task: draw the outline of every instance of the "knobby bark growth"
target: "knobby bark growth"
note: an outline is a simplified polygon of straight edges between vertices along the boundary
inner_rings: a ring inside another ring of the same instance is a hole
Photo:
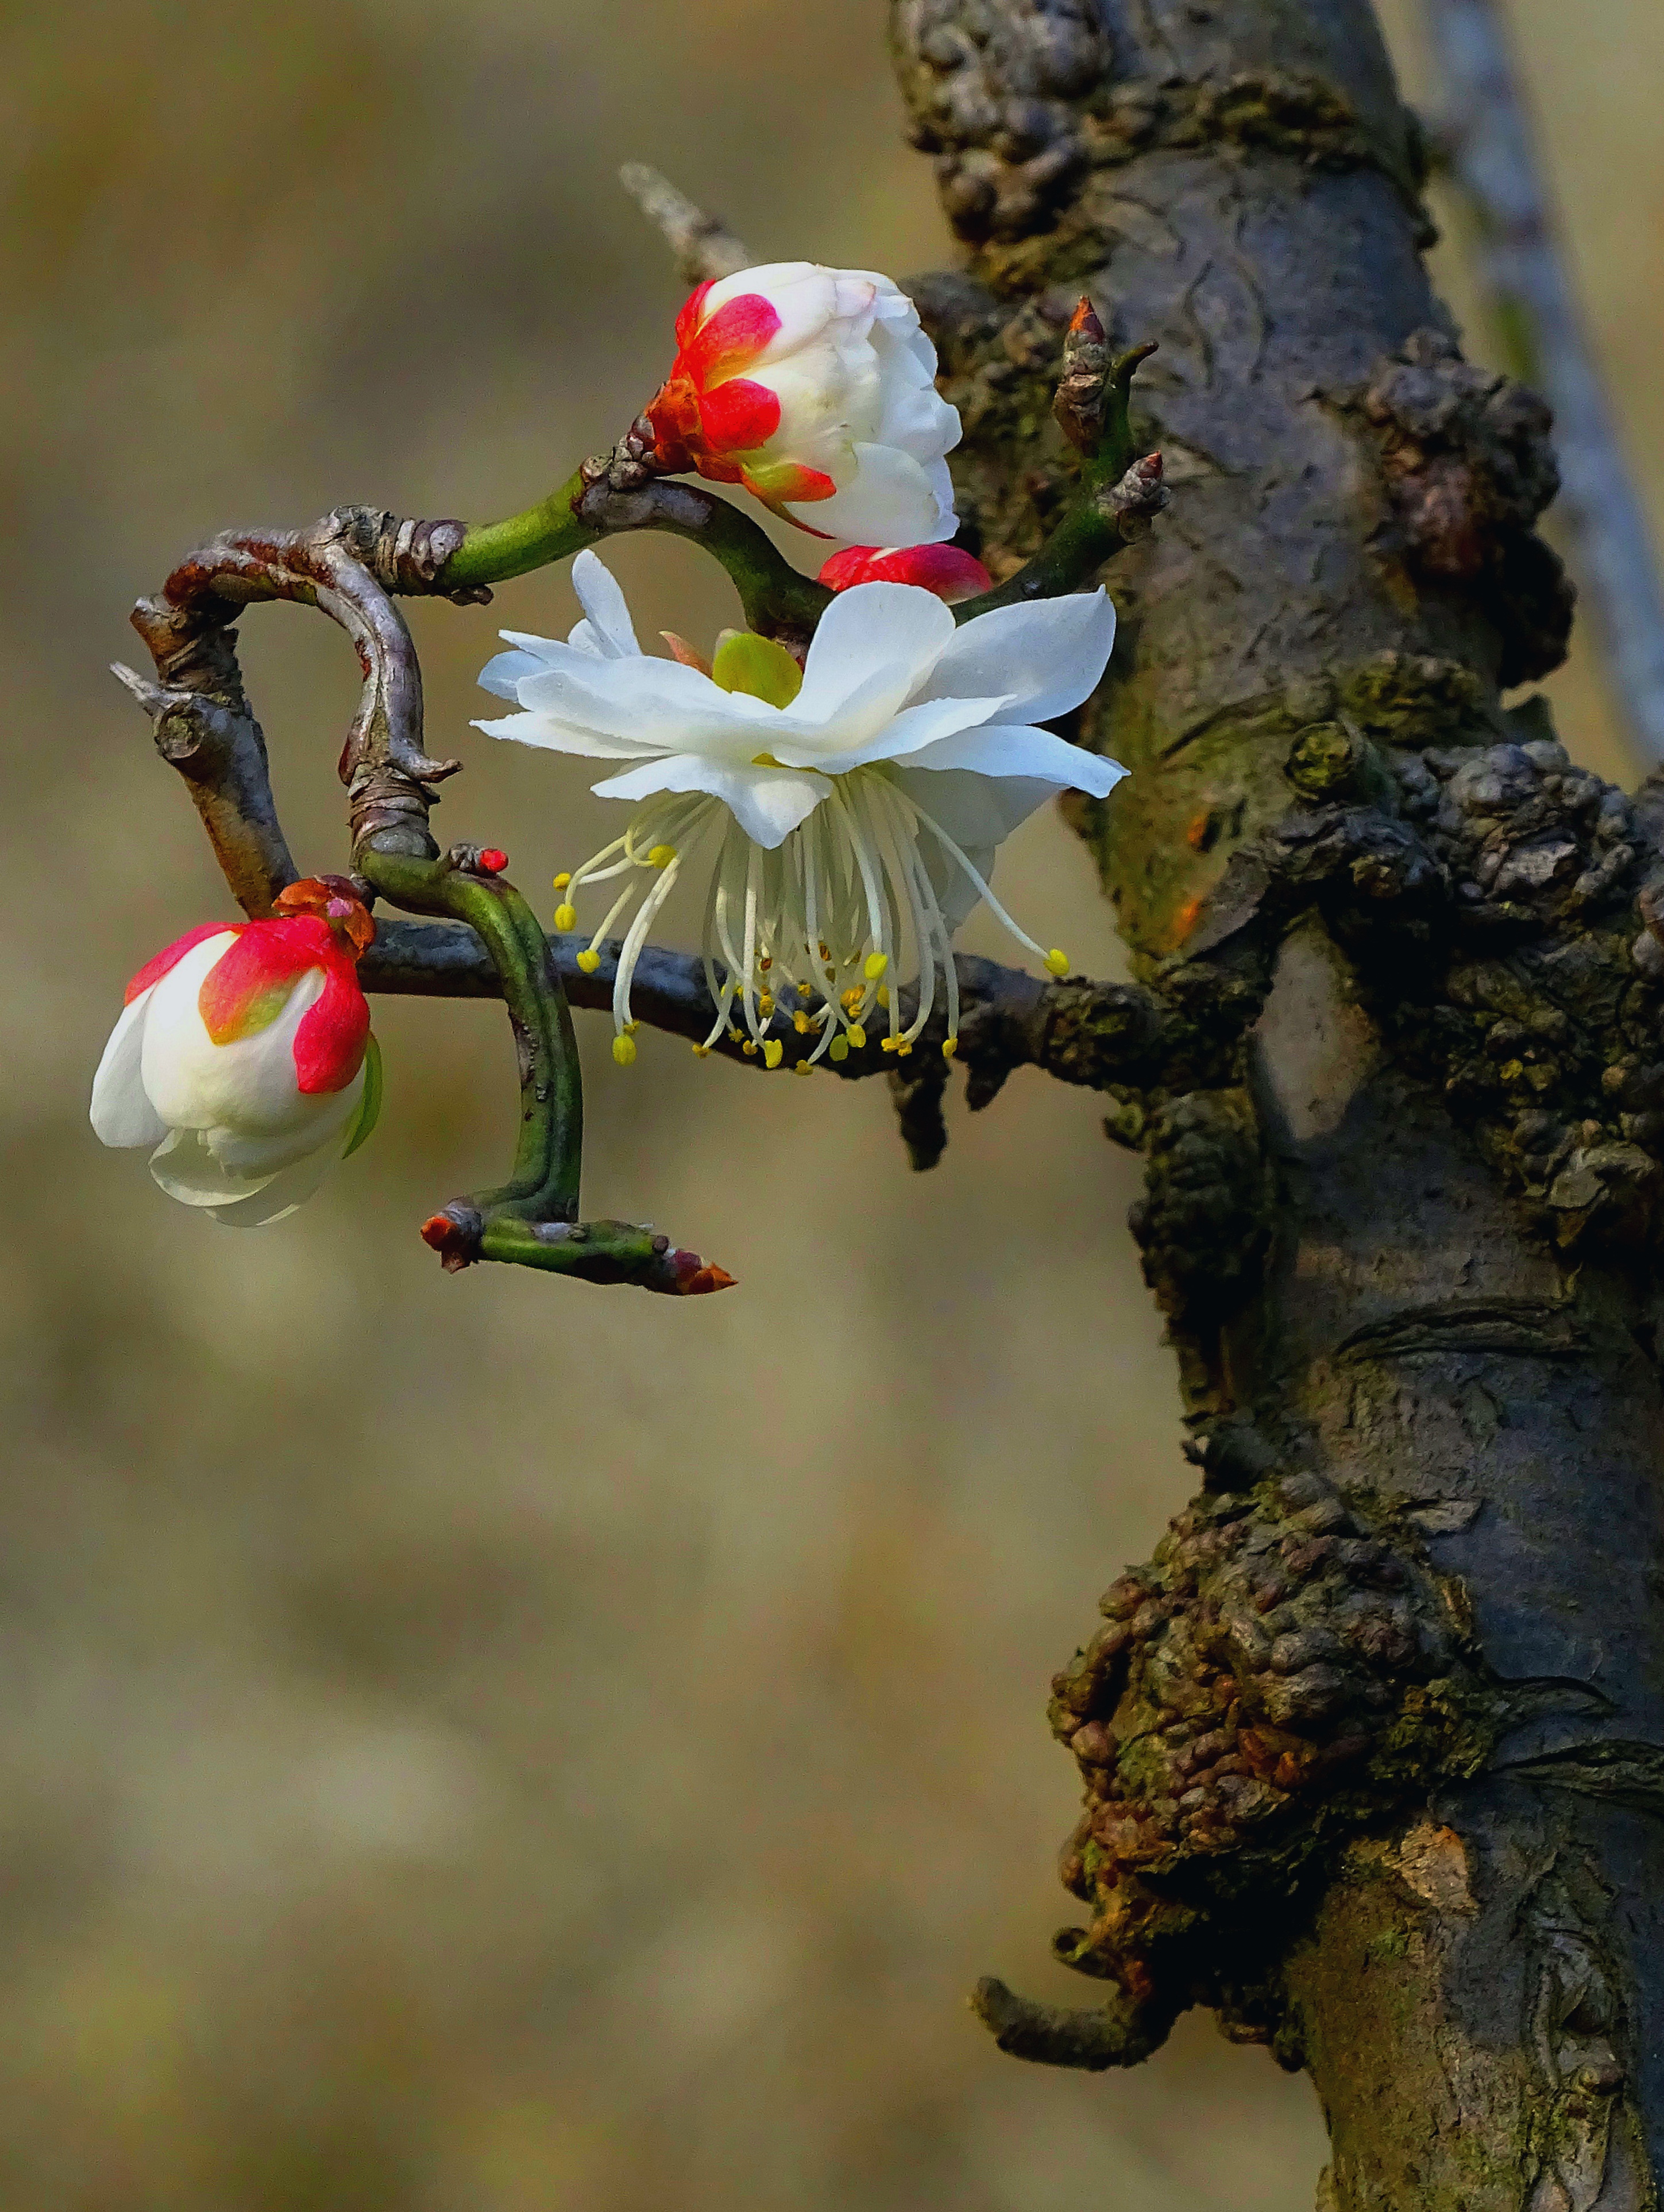
[[[1629,799],[1570,765],[1540,701],[1503,702],[1562,659],[1571,595],[1532,524],[1556,489],[1546,409],[1527,391],[1468,367],[1424,274],[1420,150],[1366,0],[896,0],[896,64],[968,266],[914,284],[968,430],[956,471],[967,539],[999,579],[1031,557],[1067,492],[1072,461],[1048,416],[1063,326],[1084,286],[1117,346],[1160,340],[1136,391],[1141,445],[1161,448],[1176,496],[1157,531],[1116,564],[1121,642],[1079,733],[1135,770],[1110,803],[1078,808],[1152,1012],[1209,1046],[1116,1082],[1110,1135],[1144,1151],[1149,1188],[1132,1222],[1175,1347],[1201,1490],[1149,1563],[1122,1576],[1056,1687],[1053,1721],[1079,1760],[1086,1806],[1062,1869],[1087,1917],[1057,1937],[1057,1955],[1102,1983],[1100,2003],[1064,2013],[984,1984],[978,2008],[1012,2052],[1093,2069],[1141,2060],[1191,2004],[1315,2078],[1333,2138],[1320,2205],[1574,2212],[1655,2205],[1664,2150],[1664,1751],[1655,1244],[1664,1187],[1664,882],[1655,790]]]

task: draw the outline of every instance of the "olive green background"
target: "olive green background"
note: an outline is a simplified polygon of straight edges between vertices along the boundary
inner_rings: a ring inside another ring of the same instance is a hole
[[[434,1205],[498,1173],[514,1107],[498,1009],[384,1004],[389,1106],[380,1134],[295,1222],[245,1237],[193,1220],[86,1128],[86,1088],[127,975],[173,934],[228,908],[193,813],[104,665],[140,653],[124,615],[191,543],[226,522],[297,522],[347,498],[481,520],[526,503],[627,422],[663,371],[678,287],[612,173],[645,155],[728,216],[761,258],[802,256],[906,273],[947,254],[926,164],[902,147],[878,0],[483,0],[12,5],[0,13],[5,660],[4,1515],[0,1557],[0,2200],[9,2212],[878,2212],[1304,2211],[1321,2133],[1309,2087],[1194,2020],[1132,2078],[1059,2076],[998,2057],[962,2004],[982,1971],[1055,1997],[1090,1996],[1044,1959],[1071,1906],[1053,1875],[1077,1791],[1042,1718],[1047,1677],[1090,1628],[1096,1594],[1185,1497],[1170,1376],[1123,1223],[1137,1169],[1104,1143],[1090,1097],[1021,1075],[926,1178],[908,1175],[883,1086],[764,1080],[649,1035],[627,1076],[589,1017],[591,1208],[653,1220],[733,1270],[738,1291],[690,1305],[488,1269],[446,1279],[415,1234]],[[1590,310],[1649,498],[1664,508],[1661,27],[1655,0],[1527,0],[1518,14]],[[504,846],[536,895],[604,835],[584,768],[469,733],[495,627],[564,628],[569,587],[550,574],[507,587],[489,611],[417,605],[434,750],[467,752],[437,826]],[[272,607],[243,628],[290,836],[306,866],[343,864],[334,759],[355,692],[349,648],[316,617]],[[1099,973],[1119,959],[1083,853],[1049,814],[1007,848],[1000,889],[1035,933]],[[708,640],[732,605],[688,547],[629,543],[615,556],[641,619]],[[1583,661],[1552,684],[1573,748],[1616,774],[1622,755]]]

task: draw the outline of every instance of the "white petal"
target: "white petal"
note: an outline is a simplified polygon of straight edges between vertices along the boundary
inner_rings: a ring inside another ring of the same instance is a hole
[[[253,1197],[210,1207],[208,1216],[219,1225],[240,1229],[253,1229],[273,1224],[288,1217],[313,1195],[337,1164],[342,1148],[332,1145],[276,1173]]]
[[[839,312],[838,273],[806,261],[762,264],[720,280],[707,295],[701,310],[701,325],[732,299],[757,293],[767,298],[781,320],[780,328],[758,356],[760,363],[779,361],[816,338]]]
[[[161,1188],[180,1203],[198,1207],[234,1201],[256,1194],[271,1180],[271,1176],[236,1176],[212,1152],[209,1131],[198,1128],[174,1128],[150,1158],[150,1172]]]
[[[518,702],[519,681],[537,672],[545,664],[537,656],[525,650],[512,650],[494,657],[482,672],[477,680],[480,686],[503,698]]]
[[[194,1129],[175,1131],[151,1158],[150,1171],[160,1187],[179,1202],[200,1209],[222,1225],[257,1228],[282,1217],[311,1195],[339,1158],[343,1146],[337,1141],[314,1150],[283,1169],[258,1176],[240,1176],[230,1172],[210,1148],[210,1133]]]
[[[883,444],[858,443],[853,449],[857,469],[853,481],[826,500],[788,505],[789,513],[821,533],[851,543],[903,545],[941,542],[952,537],[957,526],[950,499],[944,507],[939,476],[908,453]]]
[[[352,1081],[338,1092],[305,1096],[305,1110],[289,1127],[273,1133],[248,1133],[222,1127],[205,1133],[215,1157],[229,1175],[246,1180],[270,1177],[322,1148],[343,1146],[347,1127],[356,1115],[362,1097],[365,1077],[361,1067]]]
[[[642,657],[622,589],[593,551],[586,548],[576,556],[571,569],[571,580],[592,635],[603,656],[612,659]]]
[[[742,765],[720,763],[694,754],[669,757],[592,787],[598,796],[638,799],[662,792],[703,792],[726,804],[746,835],[756,843],[771,849],[777,847],[829,793],[831,784],[817,775]]]
[[[989,779],[965,770],[922,770],[908,763],[896,770],[896,781],[902,789],[951,837],[967,850],[991,851],[1054,793],[1057,787],[1048,781],[1014,778]],[[921,835],[921,848],[934,842],[927,830]]]
[[[936,595],[914,586],[879,582],[859,585],[837,595],[822,617],[806,656],[803,687],[786,714],[794,726],[843,723],[858,711],[865,721],[878,693],[895,695],[885,717],[925,682],[956,633],[951,612]],[[854,743],[872,732],[864,728]]]
[[[1103,589],[1093,592],[1067,595],[993,609],[963,623],[941,656],[918,696],[983,696],[997,689],[1013,695],[1026,721],[1045,722],[1081,703],[1098,684],[1108,660],[1115,634],[1115,610]]]
[[[959,414],[935,389],[935,354],[914,320],[911,326],[881,319],[874,324],[871,338],[882,398],[880,410],[868,434],[875,443],[898,446],[925,463],[938,460],[958,444],[962,433]],[[910,341],[923,339],[923,357]]]
[[[896,779],[902,789],[953,839],[986,881],[992,877],[997,849],[1007,836],[1056,793],[1050,782],[1016,778],[990,779],[963,770],[917,771],[910,762],[899,769]],[[980,902],[981,896],[962,867],[952,860],[927,828],[920,830],[918,844],[950,931],[956,929]]]
[[[1010,702],[999,697],[982,700],[951,699],[929,702],[903,709],[890,717],[874,736],[862,743],[845,746],[834,742],[842,726],[818,740],[802,743],[776,738],[772,748],[773,756],[786,765],[813,769],[827,775],[840,775],[874,761],[907,759],[925,765],[920,749],[933,749],[939,742],[956,743],[958,736],[1005,709]]]
[[[496,738],[586,757],[636,760],[654,756],[654,749],[633,744],[625,739],[601,737],[547,714],[528,711],[501,718],[475,720],[471,726]]]
[[[1070,743],[1048,731],[1025,726],[998,724],[968,729],[943,738],[909,754],[908,767],[933,772],[958,769],[993,779],[1029,778],[1106,797],[1128,773],[1120,763]]]
[[[142,1066],[144,1087],[160,1117],[171,1130],[231,1130],[244,1137],[284,1138],[325,1127],[339,1109],[340,1093],[302,1094],[293,1047],[301,1020],[324,988],[323,969],[313,967],[297,978],[282,1010],[265,1027],[225,1044],[215,1044],[203,1021],[197,1001],[202,981],[233,939],[228,932],[191,950],[156,984],[143,1033]]]
[[[148,1006],[155,987],[152,985],[124,1008],[107,1042],[94,1079],[90,1107],[91,1125],[104,1146],[119,1148],[157,1144],[167,1133],[167,1127],[150,1103],[142,1080],[143,1035]]]
[[[568,651],[562,665],[547,665],[519,684],[519,702],[547,725],[546,734],[513,732],[522,740],[587,753],[594,738],[615,741],[601,757],[635,757],[710,746],[721,757],[748,758],[766,746],[767,732],[780,711],[746,694],[727,692],[701,670],[657,657],[598,661]]]

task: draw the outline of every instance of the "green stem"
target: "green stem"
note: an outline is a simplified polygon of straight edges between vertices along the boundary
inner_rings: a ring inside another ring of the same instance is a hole
[[[378,893],[408,911],[462,921],[482,939],[498,971],[515,1039],[520,1069],[521,1117],[511,1179],[501,1188],[471,1197],[467,1203],[482,1214],[531,1223],[574,1223],[577,1218],[581,1167],[582,1103],[580,1070],[569,1008],[537,920],[524,897],[506,880],[473,873],[446,859],[431,862],[371,849],[360,852],[357,865]]]
[[[1145,343],[1117,358],[1107,378],[1104,431],[1097,453],[1084,460],[1075,497],[1060,523],[1033,557],[1005,582],[981,595],[958,603],[952,610],[960,624],[996,608],[1076,592],[1089,585],[1102,566],[1128,542],[1107,498],[1139,455],[1130,422],[1130,388],[1138,367],[1156,348]]]
[[[581,474],[576,472],[539,503],[520,514],[492,524],[470,526],[461,545],[445,565],[439,587],[446,592],[494,585],[531,572],[572,555],[597,541],[603,532],[579,520],[574,509],[586,488]]]
[[[628,490],[611,490],[604,482],[586,485],[582,473],[575,473],[546,499],[521,514],[489,525],[471,526],[437,580],[436,588],[446,593],[500,583],[563,559],[610,536],[643,529],[668,532],[699,545],[724,566],[739,593],[748,625],[761,635],[808,639],[832,597],[825,587],[796,570],[759,525],[736,507],[685,482],[659,478]]]

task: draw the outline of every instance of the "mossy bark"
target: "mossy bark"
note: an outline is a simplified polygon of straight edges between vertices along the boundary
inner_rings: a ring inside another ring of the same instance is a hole
[[[1664,1621],[1653,1212],[1610,1200],[1619,1179],[1650,1190],[1655,1132],[1637,1110],[1630,905],[1657,859],[1616,795],[1565,788],[1587,820],[1606,805],[1616,860],[1553,843],[1563,761],[1540,720],[1505,715],[1500,691],[1556,664],[1570,601],[1531,524],[1554,488],[1540,404],[1463,363],[1423,269],[1417,140],[1364,0],[896,0],[897,66],[969,265],[918,287],[968,432],[956,471],[969,537],[999,577],[1035,550],[1072,465],[1048,412],[1063,326],[1086,288],[1117,347],[1159,339],[1134,410],[1175,484],[1173,508],[1115,569],[1122,629],[1110,679],[1078,732],[1135,771],[1113,800],[1078,815],[1145,978],[1168,990],[1218,952],[1248,860],[1315,777],[1348,758],[1400,796],[1388,812],[1446,823],[1452,921],[1443,947],[1382,902],[1373,859],[1345,861],[1344,897],[1283,937],[1264,1012],[1231,1081],[1137,1103],[1120,1133],[1149,1152],[1152,1188],[1139,1229],[1179,1354],[1187,1409],[1215,1493],[1293,1468],[1363,1528],[1403,1525],[1470,1638],[1491,1746],[1481,1775],[1411,1759],[1394,1798],[1360,1794],[1349,1834],[1280,1899],[1244,1883],[1259,1978],[1247,2002],[1226,1883],[1176,1971],[1132,1947],[1125,1907],[1222,1844],[1218,1803],[1241,1804],[1254,1685],[1218,1654],[1199,1663],[1223,1723],[1183,1753],[1218,1762],[1175,1801],[1133,1760],[1113,1780],[1129,1677],[1086,1653],[1065,1683],[1063,1725],[1133,1857],[1076,1853],[1075,1886],[1100,1914],[1072,1958],[1157,2013],[1199,2001],[1314,2073],[1334,2136],[1319,2201],[1339,2212],[1585,2212],[1655,2205],[1664,2163]],[[1564,957],[1615,976],[1576,1104],[1558,1104],[1568,1016],[1456,975],[1449,943],[1484,922],[1483,956],[1517,979]],[[1485,762],[1523,778],[1513,831],[1500,829]],[[1206,1588],[1181,1560],[1162,1603],[1202,1607]],[[1573,870],[1584,907],[1528,903]],[[1333,1619],[1363,1618],[1331,1563]],[[1334,1780],[1272,1808],[1302,1820]],[[1449,1040],[1474,1021],[1475,1077]],[[1184,1704],[1157,1712],[1182,1747]],[[1536,1182],[1527,1154],[1558,1146]]]

